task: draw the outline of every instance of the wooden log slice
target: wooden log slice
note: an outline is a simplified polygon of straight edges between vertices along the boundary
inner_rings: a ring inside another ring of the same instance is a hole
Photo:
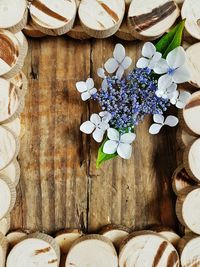
[[[0,148],[1,152],[0,157],[0,171],[7,167],[12,161],[14,159],[15,159],[18,153],[19,149],[19,141],[16,135],[10,130],[6,127],[4,126],[0,126]]]
[[[0,76],[4,77],[5,78],[10,78],[17,74],[20,71],[23,66],[24,60],[24,53],[22,48],[16,36],[12,33],[6,30],[1,29],[0,32]]]
[[[191,95],[191,97],[185,107],[180,113],[180,121],[181,127],[185,130],[190,134],[194,135],[200,135],[200,125],[199,121],[200,115],[200,91],[197,91]]]
[[[67,254],[69,251],[71,247],[76,240],[84,234],[78,229],[64,229],[66,230],[60,231],[58,232],[55,237],[55,240],[58,244],[60,248],[62,253]]]
[[[15,187],[9,178],[1,174],[0,177],[0,220],[7,216],[13,208],[16,200],[16,191]]]
[[[80,238],[74,243],[67,256],[66,261],[65,267],[79,266],[84,267],[90,267],[88,266],[97,267],[117,267],[118,265],[118,261],[117,254],[113,245],[111,241],[105,237],[100,235],[87,235],[89,236],[84,236]]]
[[[53,267],[57,267],[59,266],[60,258],[60,252],[59,248],[57,244],[53,238],[45,234],[40,233],[36,233],[31,235],[30,235],[25,239],[20,242],[15,246],[14,247],[9,254],[7,260],[7,267],[23,267],[34,266],[49,267],[49,266]]]
[[[183,158],[184,166],[186,170],[191,177],[192,178],[198,183],[200,183],[200,146],[200,138],[193,142],[191,146],[190,146],[185,150]]]
[[[21,50],[21,54],[23,58],[24,61],[26,57],[28,52],[28,43],[26,38],[22,31],[18,31],[20,32],[15,33],[15,35],[21,47],[20,50]]]
[[[27,233],[21,230],[19,230],[11,232],[6,236],[9,244],[9,250],[10,250],[16,245],[27,237]]]
[[[200,199],[200,187],[188,187],[179,192],[179,195],[176,204],[176,213],[179,220],[184,226],[188,227],[191,231],[195,233],[200,234],[200,223],[199,225],[200,217],[200,211],[199,207]]]
[[[20,118],[17,118],[12,121],[4,124],[4,126],[5,126],[13,132],[14,132],[17,137],[19,138],[20,136],[21,131],[21,127]]]
[[[0,267],[5,267],[6,257],[8,247],[8,243],[6,238],[0,231]]]
[[[0,232],[4,235],[8,234],[7,233],[10,229],[10,224],[11,222],[10,215],[7,215],[7,216],[0,220]]]
[[[136,38],[143,40],[152,40],[156,39],[166,32],[169,28],[173,25],[180,13],[177,5],[174,1],[170,0],[132,0],[128,13],[128,24],[131,34]]]
[[[185,27],[188,33],[193,37],[199,40],[200,40],[200,28],[199,24],[200,14],[200,4],[199,0],[185,0],[182,7],[181,14],[183,19],[186,19]]]
[[[21,95],[24,96],[26,95],[28,87],[28,82],[27,78],[23,72],[21,70],[20,72],[16,74],[16,75],[9,79],[9,81],[19,88],[20,90]]]
[[[177,132],[176,138],[179,145],[181,149],[185,149],[185,148],[193,143],[197,138],[196,136],[190,134],[186,131],[183,129],[179,128]]]
[[[126,17],[125,17],[120,27],[116,33],[115,35],[119,38],[123,40],[130,41],[136,40],[135,36],[134,38],[133,36],[130,32],[129,28],[127,24],[127,20]]]
[[[187,188],[189,186],[196,186],[197,184],[197,182],[192,179],[187,172],[184,167],[182,163],[181,165],[177,167],[177,168],[173,174],[172,179],[172,186],[174,193],[178,196],[180,191],[185,188]]]
[[[62,35],[71,30],[73,26],[76,15],[76,13],[77,9],[75,0],[65,1],[67,0],[34,0],[31,2],[30,9],[30,13],[33,24],[38,30],[46,34],[55,36],[58,35]]]
[[[11,121],[15,119],[19,116],[23,109],[23,107],[22,102],[23,98],[20,93],[20,89],[18,87],[8,80],[1,78],[0,79],[0,124],[6,123]]]
[[[128,228],[124,226],[120,225],[119,225],[110,224],[105,226],[100,230],[99,234],[100,234],[108,238],[114,245],[118,250],[119,248],[121,243],[124,238],[128,236],[131,232],[132,231]]]
[[[26,25],[23,30],[23,33],[27,36],[35,38],[40,38],[48,35],[44,33],[37,29],[34,25],[31,19],[30,19]]]
[[[152,227],[151,226],[151,230],[152,230],[158,233],[164,238],[170,242],[174,247],[177,247],[179,240],[180,240],[180,236],[176,233],[169,227],[161,226],[162,225],[158,226],[160,225],[156,225]]]
[[[79,12],[78,10],[80,20],[86,33],[91,36],[97,38],[105,38],[110,36],[116,33],[120,26],[122,22],[124,16],[125,10],[125,4],[124,0],[82,0],[79,6]]]
[[[187,234],[180,240],[179,244],[179,248],[181,265],[183,267],[196,267],[200,266],[200,237],[197,235],[190,233],[191,234]]]
[[[179,258],[177,252],[170,242],[169,242],[164,238],[162,236],[151,231],[141,231],[133,233],[127,237],[122,244],[120,249],[119,260],[119,267],[125,267],[123,266],[130,267],[134,266],[137,267],[148,267],[152,266],[161,267],[166,267],[170,266],[171,267],[175,266],[178,267],[179,265]]]
[[[2,29],[6,29],[14,33],[15,33],[22,30],[25,26],[27,22],[28,13],[27,8],[27,1],[25,0],[1,0],[0,5],[0,28]]]
[[[200,43],[197,43],[189,47],[186,51],[187,59],[188,69],[189,69],[191,74],[191,78],[190,83],[194,86],[198,88],[200,88],[200,74],[199,76],[200,70],[200,52],[199,54],[200,48]]]
[[[15,158],[7,167],[0,171],[0,175],[2,174],[6,176],[10,179],[14,186],[17,186],[19,182],[20,176],[20,167],[18,162]]]
[[[72,38],[82,40],[91,38],[92,37],[88,35],[84,30],[82,25],[81,24],[79,19],[77,18],[79,17],[76,18],[73,28],[66,34]]]

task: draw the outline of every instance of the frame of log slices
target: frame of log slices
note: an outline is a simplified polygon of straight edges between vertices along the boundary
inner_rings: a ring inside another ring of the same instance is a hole
[[[24,0],[0,0],[0,267],[12,267],[47,266],[58,267],[61,262],[66,267],[118,267],[151,267],[179,267],[200,266],[200,141],[200,80],[200,28],[200,0],[80,0],[33,0],[28,2]],[[114,35],[124,40],[130,41],[137,40],[153,40],[161,36],[173,25],[180,14],[186,21],[184,37],[188,63],[192,74],[190,83],[183,85],[192,92],[192,97],[180,114],[180,127],[177,132],[177,140],[180,148],[183,152],[182,163],[175,171],[172,178],[172,188],[177,196],[176,213],[179,220],[185,227],[185,234],[182,238],[171,229],[163,226],[154,226],[150,229],[138,232],[120,225],[108,225],[104,227],[96,234],[87,235],[79,229],[65,229],[57,233],[52,237],[43,233],[32,233],[22,230],[10,232],[10,213],[16,201],[16,189],[20,176],[20,169],[17,157],[19,150],[19,141],[22,134],[20,122],[20,114],[23,109],[27,86],[27,79],[22,70],[24,62],[28,49],[28,44],[25,35],[36,39],[48,35],[67,35],[75,39],[104,38]]]

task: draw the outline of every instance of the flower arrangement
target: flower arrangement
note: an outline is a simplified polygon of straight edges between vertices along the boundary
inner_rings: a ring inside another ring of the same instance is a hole
[[[127,75],[124,75],[125,71],[131,66],[132,62],[131,58],[126,56],[124,47],[120,44],[116,44],[113,53],[113,57],[109,58],[104,65],[104,68],[99,68],[97,72],[98,76],[102,78],[101,88],[97,91],[92,78],[88,78],[86,82],[80,81],[76,83],[77,90],[81,93],[81,97],[83,101],[91,99],[99,104],[101,112],[92,114],[89,120],[85,122],[80,126],[80,130],[84,133],[91,134],[96,142],[101,143],[98,153],[97,162],[97,168],[105,161],[113,158],[119,156],[125,159],[130,159],[132,152],[132,144],[136,137],[135,130],[137,125],[144,119],[146,115],[153,115],[153,123],[149,130],[149,134],[157,134],[164,125],[175,127],[178,123],[178,118],[172,115],[164,117],[164,113],[173,105],[180,109],[185,107],[187,101],[191,93],[179,89],[177,85],[189,81],[190,77],[186,62],[186,54],[181,44],[184,21],[181,21],[178,25],[165,35],[155,44],[146,41],[142,49],[142,56],[138,61],[135,68],[130,71]]]

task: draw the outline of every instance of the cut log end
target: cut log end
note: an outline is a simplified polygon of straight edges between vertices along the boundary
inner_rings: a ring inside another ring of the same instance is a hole
[[[5,267],[6,257],[7,252],[8,248],[8,243],[6,238],[0,231],[0,267]]]
[[[77,18],[73,27],[73,28],[66,34],[72,38],[82,40],[91,38],[84,30],[78,18]]]
[[[31,20],[29,20],[28,24],[24,27],[23,31],[25,35],[31,37],[36,38],[40,38],[45,36],[48,35],[42,32],[36,28]]]
[[[200,57],[199,53],[200,49],[200,42],[189,47],[186,51],[187,59],[188,69],[189,69],[191,74],[191,78],[190,83],[194,86],[198,88],[200,88],[200,74],[199,76],[200,70]]]
[[[180,148],[184,149],[188,146],[192,144],[197,137],[188,133],[188,132],[183,129],[179,128],[179,130],[177,132],[177,141],[180,147]]]
[[[9,244],[9,249],[11,249],[17,244],[23,240],[27,235],[28,234],[22,231],[18,230],[18,231],[11,232],[6,236]]]
[[[110,240],[103,236],[99,235],[87,235],[89,236],[84,236],[78,239],[74,244],[70,250],[67,256],[65,267],[78,266],[85,267],[89,266],[96,267],[117,267],[118,265],[118,260],[116,252],[114,247],[110,241]]]
[[[129,28],[127,24],[127,21],[124,19],[119,29],[116,33],[115,35],[119,38],[123,40],[129,41],[133,41],[137,39],[134,37],[133,36],[130,32]]]
[[[151,231],[143,231],[139,232],[131,233],[123,243],[120,249],[119,262],[119,266],[122,267],[127,266],[125,267],[140,266],[154,266],[165,267],[169,266],[171,267],[175,267],[179,266],[179,258],[177,252],[170,242],[169,242],[164,238],[158,234],[154,233]]]
[[[21,124],[19,116],[18,118],[14,119],[14,120],[4,124],[4,126],[5,126],[9,129],[13,131],[11,132],[14,132],[17,137],[20,137],[21,129]]]
[[[151,226],[151,230],[155,231],[155,232],[160,234],[163,238],[167,238],[165,239],[167,240],[175,247],[179,246],[178,245],[179,239],[180,241],[180,236],[176,233],[171,228],[160,225],[156,225],[152,227]]]
[[[7,167],[0,171],[0,175],[2,174],[6,176],[10,179],[14,186],[17,186],[19,182],[20,176],[20,167],[18,162],[15,158]]]
[[[6,235],[10,229],[10,221],[11,223],[10,215],[7,215],[7,216],[0,220],[0,232],[4,235]]]

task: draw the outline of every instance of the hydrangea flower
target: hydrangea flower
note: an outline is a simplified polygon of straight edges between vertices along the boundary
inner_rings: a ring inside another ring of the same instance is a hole
[[[168,87],[168,88],[160,90],[159,89],[156,91],[156,95],[159,97],[161,97],[165,99],[172,99],[175,95],[177,91],[177,84],[173,83]]]
[[[99,143],[102,142],[103,138],[104,135],[106,131],[109,127],[109,123],[108,122],[104,117],[105,116],[101,116],[95,113],[91,115],[90,120],[85,122],[80,126],[80,130],[85,133],[87,134],[91,134],[92,132],[92,135],[95,141]]]
[[[161,59],[162,55],[160,52],[156,52],[156,47],[150,42],[146,42],[143,47],[142,50],[142,55],[143,57],[138,60],[137,65],[136,63],[137,68],[145,68],[154,69],[155,66],[157,62]]]
[[[182,109],[185,107],[188,101],[191,96],[191,94],[190,93],[186,91],[180,90],[181,91],[176,91],[174,95],[171,99],[171,101],[170,99],[171,104],[175,105],[177,108]]]
[[[136,136],[134,133],[130,133],[120,134],[117,130],[113,128],[109,128],[107,132],[108,132],[107,135],[110,140],[106,141],[103,148],[103,152],[107,154],[113,154],[117,153],[118,155],[124,159],[128,159],[131,157],[132,151],[132,147],[131,145],[134,140],[135,140]]]
[[[158,74],[164,74],[159,78],[158,83],[158,89],[162,91],[169,87],[170,87],[173,82],[177,84],[183,83],[189,80],[190,78],[190,74],[186,66],[186,54],[184,50],[181,46],[179,46],[170,52],[167,56],[166,60],[162,58],[159,61],[155,66],[154,68],[154,72]]]
[[[163,115],[157,114],[156,113],[153,117],[154,122],[149,129],[149,133],[154,135],[159,133],[161,129],[164,125],[169,125],[167,126],[173,127],[177,125],[179,121],[177,117],[171,115],[169,116],[165,119]]]
[[[116,44],[115,49],[114,47],[113,57],[107,60],[105,64],[104,65],[105,68],[108,73],[112,74],[116,72],[116,77],[117,75],[118,79],[121,79],[123,75],[125,70],[129,68],[132,62],[132,60],[130,57],[126,56],[125,49],[122,44]]]
[[[98,89],[94,88],[94,82],[92,78],[89,78],[85,81],[87,82],[81,81],[77,82],[76,85],[77,90],[81,93],[81,97],[83,101],[85,101],[92,97],[91,96],[97,92],[97,90]]]

